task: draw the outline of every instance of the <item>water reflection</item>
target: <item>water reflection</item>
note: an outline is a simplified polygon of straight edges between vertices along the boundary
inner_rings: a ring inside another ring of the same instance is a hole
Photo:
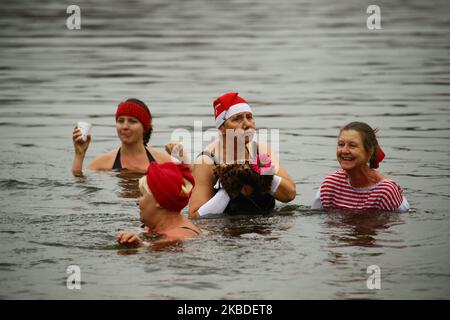
[[[332,212],[326,215],[326,219],[324,223],[327,231],[323,232],[328,235],[331,241],[330,247],[346,247],[350,246],[363,247],[377,247],[392,246],[391,243],[403,242],[400,240],[384,240],[380,238],[392,233],[391,227],[404,223],[400,214],[396,213],[376,212],[365,212],[361,213],[349,212],[341,212]]]
[[[219,234],[226,238],[260,238],[262,237],[266,240],[275,240],[279,238],[279,235],[274,235],[274,231],[286,230],[292,227],[292,221],[285,216],[274,214],[269,215],[251,216],[246,215],[238,216],[229,216],[219,219],[214,219],[208,228],[210,232]],[[285,224],[289,221],[288,225]],[[211,219],[205,219],[206,221]]]
[[[142,173],[138,173],[126,170],[122,170],[115,175],[118,177],[118,184],[120,188],[119,192],[119,196],[123,198],[135,198],[137,199],[140,195],[138,184],[138,180],[144,175]]]

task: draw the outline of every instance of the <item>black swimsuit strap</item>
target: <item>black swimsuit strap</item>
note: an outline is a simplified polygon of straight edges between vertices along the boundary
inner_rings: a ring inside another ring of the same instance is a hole
[[[206,151],[202,151],[197,157],[197,158],[204,155],[205,156],[209,157],[214,163],[214,165],[217,165],[216,159],[215,158],[210,152]]]
[[[215,165],[219,164],[217,163],[215,157],[208,151],[203,151],[199,154],[198,154],[197,158],[204,155],[205,156],[209,157],[214,163],[214,165]],[[255,140],[254,142],[253,140],[253,145],[256,145],[256,155],[260,154],[259,153],[259,147]],[[245,146],[246,150],[250,153],[247,146]],[[251,149],[254,150],[255,150],[255,148]],[[253,156],[252,158],[254,158]]]
[[[120,148],[119,148],[113,165],[112,170],[121,170],[122,168],[121,162],[120,159]],[[147,148],[145,148],[147,157],[150,163],[151,162],[156,162],[156,161],[150,152],[149,152]]]
[[[112,170],[121,170],[122,168],[120,160],[120,148],[119,148],[113,165]]]
[[[156,162],[156,161],[152,155],[148,150],[149,149],[145,148],[148,160],[150,161],[148,162]]]

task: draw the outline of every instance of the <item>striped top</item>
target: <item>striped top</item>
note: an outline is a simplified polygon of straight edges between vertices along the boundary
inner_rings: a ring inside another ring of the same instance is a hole
[[[394,181],[389,179],[385,179],[375,184],[365,188],[356,188],[351,185],[345,172],[342,168],[327,176],[323,181],[312,208],[335,209],[377,210],[388,211],[396,211],[394,210],[406,211],[409,209],[409,205],[399,184]]]

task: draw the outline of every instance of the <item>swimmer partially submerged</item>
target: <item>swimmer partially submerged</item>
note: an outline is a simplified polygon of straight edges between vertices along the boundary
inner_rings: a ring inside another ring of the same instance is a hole
[[[235,92],[229,92],[219,97],[213,102],[215,122],[219,137],[203,150],[196,158],[192,171],[197,183],[189,204],[189,214],[191,218],[197,218],[219,214],[269,211],[275,206],[275,200],[287,203],[293,200],[296,196],[296,185],[285,169],[281,165],[275,152],[272,151],[269,145],[253,140],[256,129],[256,124],[252,109],[245,99],[241,97]],[[255,184],[246,182],[241,178],[248,177],[244,171],[230,167],[226,167],[218,175],[214,175],[214,168],[218,165],[227,165],[245,162],[252,163],[259,163],[258,157],[263,155],[270,157],[273,168],[270,179],[270,189],[257,187],[260,183]],[[218,176],[224,181],[230,181],[231,187],[226,190],[222,188],[216,189]],[[255,191],[264,191],[259,194],[257,198],[247,197]],[[225,173],[236,176],[229,178],[225,177]],[[240,195],[233,198],[236,193]]]
[[[159,164],[151,162],[147,170],[146,175],[139,180],[139,187],[141,194],[137,203],[140,209],[140,219],[144,226],[144,235],[149,238],[158,238],[151,244],[175,243],[190,238],[195,238],[201,234],[201,230],[194,225],[188,218],[181,214],[181,210],[187,205],[193,188],[195,184],[194,179],[190,173],[189,168],[184,165],[177,165],[170,162]],[[150,243],[144,240],[137,234],[129,232],[119,232],[117,235],[117,242],[122,245],[136,248],[150,245]]]
[[[144,173],[147,168],[149,163],[154,162],[162,163],[175,160],[169,156],[166,152],[162,152],[148,146],[153,130],[153,125],[152,116],[146,104],[138,99],[131,98],[119,104],[115,115],[117,135],[121,143],[120,147],[97,157],[89,164],[89,170],[96,170],[107,171],[112,170],[116,171],[127,170],[134,172]],[[72,174],[75,176],[82,176],[84,159],[91,141],[91,135],[88,134],[85,141],[79,127],[74,127],[72,137],[75,153],[72,168]]]

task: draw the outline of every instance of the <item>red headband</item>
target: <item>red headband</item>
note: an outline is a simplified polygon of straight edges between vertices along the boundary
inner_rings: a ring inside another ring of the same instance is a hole
[[[151,161],[146,173],[147,177],[146,178],[147,183],[152,194],[156,201],[164,208],[173,211],[179,212],[188,204],[191,193],[185,194],[181,191],[184,184],[184,179],[188,180],[192,185],[192,188],[195,184],[194,179],[188,167],[184,165],[177,165],[172,162],[168,162],[160,164]]]
[[[149,131],[151,124],[151,116],[147,110],[142,106],[137,103],[130,101],[125,102],[121,102],[118,106],[115,117],[116,121],[121,116],[128,116],[133,117],[139,120],[143,126],[145,133]]]
[[[375,161],[371,161],[370,164],[370,168],[374,168],[375,169],[379,168],[379,163],[385,158],[385,154],[379,145],[378,145],[376,150],[377,152],[377,157]]]

